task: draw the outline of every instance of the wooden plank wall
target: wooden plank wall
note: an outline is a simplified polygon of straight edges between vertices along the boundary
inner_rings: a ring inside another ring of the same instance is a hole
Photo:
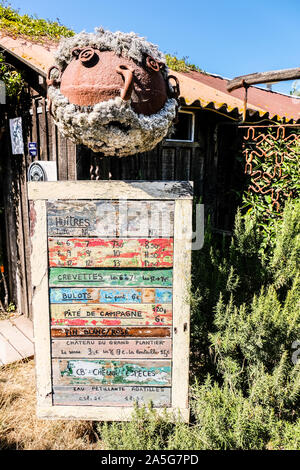
[[[90,178],[93,179],[105,180],[109,179],[116,180],[143,180],[156,181],[165,180],[194,181],[196,195],[202,195],[203,177],[203,168],[204,156],[199,142],[190,143],[165,141],[157,146],[154,150],[136,155],[121,158],[100,156],[91,151],[79,147],[79,158],[81,165],[78,176],[82,180]]]
[[[59,133],[52,117],[47,107],[46,98],[32,91],[32,109],[31,107],[32,125],[28,137],[28,141],[38,142],[38,154],[36,158],[32,158],[28,157],[29,163],[34,160],[51,161],[57,161],[57,166],[58,180],[76,180],[76,145],[68,139],[64,137]]]
[[[6,252],[5,275],[7,279],[9,290],[9,301],[14,303],[17,307],[19,311],[29,317],[30,305],[30,294],[28,295],[27,289],[28,281],[30,285],[30,270],[27,272],[27,262],[30,256],[28,212],[27,209],[26,178],[27,162],[24,155],[12,155],[11,149],[9,127],[9,115],[6,120],[6,130],[5,139],[2,144],[1,155],[1,164],[3,171],[2,191],[4,207],[5,243]]]
[[[206,142],[206,137],[202,129],[199,125],[199,111],[195,111],[196,116],[195,123],[195,137],[194,142],[190,142],[165,140],[151,151],[122,158],[112,157],[106,157],[92,151],[82,146],[78,146],[77,151],[77,161],[78,171],[77,178],[83,180],[88,179],[105,180],[109,179],[116,180],[147,180],[151,181],[170,180],[188,181],[189,180],[194,182],[194,193],[197,198],[203,195],[203,188],[204,166]]]
[[[29,211],[27,195],[27,173],[29,165],[35,160],[50,161],[57,161],[58,180],[76,180],[76,145],[60,135],[52,117],[49,112],[45,96],[38,94],[34,89],[30,89],[31,109],[23,114],[23,123],[24,155],[12,155],[11,150],[9,127],[9,115],[6,120],[6,134],[1,146],[1,164],[4,170],[3,187],[3,200],[5,208],[4,220],[6,232],[2,234],[5,239],[6,257],[5,273],[8,281],[10,301],[15,304],[19,312],[32,318],[31,309],[32,296],[30,256],[31,250],[29,232]],[[32,158],[28,153],[28,142],[37,142],[38,155]]]

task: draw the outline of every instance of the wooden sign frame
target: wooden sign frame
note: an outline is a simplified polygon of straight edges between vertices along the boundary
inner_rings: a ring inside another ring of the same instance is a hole
[[[101,406],[53,404],[51,349],[50,325],[48,240],[47,217],[47,204],[57,201],[99,201],[103,200],[118,201],[122,200],[139,201],[174,201],[173,268],[173,322],[171,327],[172,339],[171,405],[165,409],[173,413],[176,418],[180,417],[183,421],[188,422],[189,418],[188,388],[189,382],[189,351],[190,309],[188,300],[191,271],[192,195],[192,182],[108,181],[61,181],[57,182],[28,182],[28,196],[30,203],[30,227],[32,252],[31,256],[33,297],[32,303],[34,326],[37,397],[37,417],[42,418],[111,421],[119,421],[130,420],[134,406]],[[166,407],[156,407],[160,414]]]

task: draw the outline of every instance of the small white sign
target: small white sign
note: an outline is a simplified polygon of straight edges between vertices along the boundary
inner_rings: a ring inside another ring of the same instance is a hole
[[[6,104],[6,89],[5,84],[1,79],[0,81],[0,104]]]
[[[24,147],[22,129],[22,119],[23,118],[20,117],[12,119],[9,120],[10,128],[11,143],[12,149],[12,153],[13,155],[22,154],[24,153]]]

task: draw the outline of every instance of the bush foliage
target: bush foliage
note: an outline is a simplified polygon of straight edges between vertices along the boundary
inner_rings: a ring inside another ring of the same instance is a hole
[[[8,100],[16,99],[16,98],[20,97],[22,90],[24,86],[24,81],[20,72],[15,69],[12,65],[6,62],[4,55],[0,51],[0,80],[4,82],[6,91],[6,96]]]
[[[300,338],[300,282],[297,263],[300,258],[300,201],[289,201],[286,205],[283,216],[275,221],[276,240],[261,252],[260,247],[265,241],[264,231],[259,230],[259,222],[248,214],[244,217],[238,212],[233,236],[229,243],[216,238],[208,229],[203,250],[193,253],[193,290],[191,296],[192,313],[191,364],[191,401],[192,419],[189,426],[177,420],[174,424],[167,412],[164,418],[158,417],[155,409],[137,408],[131,422],[99,425],[98,430],[107,449],[217,449],[300,449],[300,364],[292,360],[294,342]]]
[[[168,67],[172,70],[180,72],[184,72],[197,71],[202,73],[206,73],[205,71],[198,66],[189,62],[188,57],[184,57],[180,59],[174,55],[168,54],[166,54],[166,62]]]
[[[19,14],[18,10],[13,9],[7,1],[0,1],[0,29],[10,35],[17,36],[21,35],[25,37],[29,37],[34,40],[46,40],[57,41],[62,37],[69,37],[74,35],[74,32],[60,23],[58,19],[54,21],[42,19],[25,14],[23,15]]]

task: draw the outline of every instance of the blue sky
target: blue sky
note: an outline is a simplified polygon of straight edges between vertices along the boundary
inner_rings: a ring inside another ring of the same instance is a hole
[[[78,32],[85,30],[89,32],[99,25],[114,31],[119,30],[127,32],[135,31],[160,47],[163,52],[174,54],[181,58],[186,57],[189,62],[196,64],[206,71],[229,78],[250,73],[296,67],[300,66],[299,48],[300,44],[300,0],[253,0],[249,1],[235,0],[110,0],[9,0],[10,5],[22,13],[35,14],[39,17],[54,20],[58,18],[62,23]],[[272,86],[274,90],[289,94],[293,82],[282,82]]]

